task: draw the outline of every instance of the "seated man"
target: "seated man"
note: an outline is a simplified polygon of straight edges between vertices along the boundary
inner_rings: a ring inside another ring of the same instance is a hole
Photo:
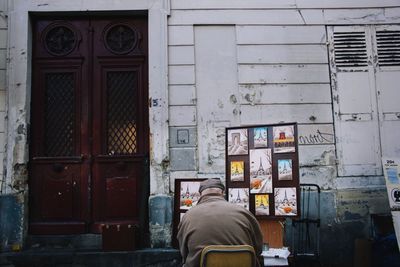
[[[190,209],[183,217],[178,227],[178,232],[177,236],[183,261],[185,267],[198,267],[200,263],[201,250],[208,245],[249,245],[253,247],[258,257],[261,254],[263,241],[261,230],[257,220],[249,211],[240,206],[229,203],[223,198],[224,187],[219,178],[215,179],[209,179],[201,183],[199,190],[201,196],[196,206]]]

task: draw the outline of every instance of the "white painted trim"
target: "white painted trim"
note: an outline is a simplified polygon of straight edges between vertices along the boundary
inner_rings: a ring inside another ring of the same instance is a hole
[[[8,90],[7,151],[6,170],[7,168],[6,184],[14,184],[17,180],[15,166],[19,164],[27,165],[29,156],[28,149],[27,130],[30,119],[31,61],[31,36],[29,18],[29,12],[50,12],[85,11],[148,10],[149,54],[149,99],[158,99],[159,106],[151,106],[149,110],[150,144],[150,194],[169,193],[169,177],[164,177],[167,172],[162,167],[163,163],[168,162],[169,153],[168,142],[168,97],[167,74],[168,69],[167,44],[167,17],[170,11],[170,5],[169,0],[120,0],[116,1],[102,0],[95,1],[87,0],[54,0],[50,1],[38,0],[8,0],[9,8],[9,46],[8,81],[7,86]],[[7,188],[4,193],[9,193],[26,190],[23,182],[20,188],[16,189]],[[27,180],[27,172],[23,178]]]

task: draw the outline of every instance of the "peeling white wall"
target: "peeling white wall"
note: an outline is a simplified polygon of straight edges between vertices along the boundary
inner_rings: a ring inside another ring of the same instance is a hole
[[[8,26],[7,17],[7,0],[0,0],[0,193],[3,189],[4,173],[4,168],[3,164],[5,151],[5,130],[6,132],[5,124],[6,102],[6,89],[7,91],[6,82],[6,77],[7,55],[7,40],[8,42],[7,33],[7,24]]]
[[[341,1],[287,0],[272,3],[268,1],[254,0],[249,1],[229,0],[214,1],[210,0],[171,0],[171,15],[168,20],[169,43],[169,71],[170,133],[187,128],[196,133],[189,135],[196,140],[189,140],[187,145],[178,145],[175,140],[170,140],[171,148],[171,191],[176,178],[207,177],[213,176],[225,178],[224,152],[225,127],[255,124],[269,124],[283,122],[299,122],[299,153],[301,182],[318,184],[325,190],[341,187],[356,188],[364,183],[380,187],[384,185],[382,177],[363,177],[359,179],[337,179],[337,167],[328,52],[326,30],[326,25],[367,24],[381,24],[400,23],[400,3],[394,0],[380,1]],[[181,152],[190,157],[179,157]],[[179,166],[175,166],[175,162],[179,162]]]

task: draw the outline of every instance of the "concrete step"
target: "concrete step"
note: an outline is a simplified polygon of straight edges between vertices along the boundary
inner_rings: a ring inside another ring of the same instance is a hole
[[[81,234],[79,235],[29,235],[27,238],[25,247],[29,249],[44,249],[42,248],[51,249],[56,249],[60,248],[82,250],[100,250],[102,246],[102,238],[100,234]]]
[[[156,267],[176,267],[181,266],[181,259],[179,251],[175,249],[146,249],[131,251],[105,252],[100,250],[79,250],[62,248],[58,249],[35,248],[26,250],[19,252],[9,252],[0,254],[0,266],[3,267],[129,267],[137,266]]]

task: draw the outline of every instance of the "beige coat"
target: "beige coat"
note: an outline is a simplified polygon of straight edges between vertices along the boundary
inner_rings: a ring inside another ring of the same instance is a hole
[[[255,217],[249,211],[242,207],[229,203],[221,195],[203,195],[200,199],[197,205],[188,211],[182,219],[178,227],[178,232],[177,236],[181,253],[185,267],[198,267],[200,264],[200,257],[202,249],[207,245],[250,245],[254,247],[257,256],[261,254],[263,240],[260,227]]]

